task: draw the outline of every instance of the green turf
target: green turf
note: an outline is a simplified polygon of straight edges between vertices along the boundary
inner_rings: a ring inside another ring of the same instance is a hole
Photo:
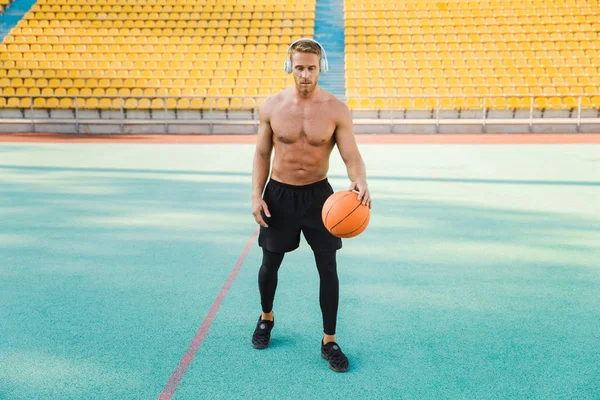
[[[338,259],[341,288],[338,341],[351,360],[350,372],[341,375],[328,370],[317,345],[322,333],[318,296],[318,276],[307,244],[284,258],[275,305],[276,321],[271,348],[258,352],[249,343],[260,306],[256,283],[261,251],[254,245],[222,305],[205,340],[177,390],[175,398],[346,399],[350,398],[463,399],[565,398],[594,399],[600,393],[597,344],[600,325],[600,266],[600,145],[393,146],[362,145],[374,199],[371,224],[361,237],[345,241]],[[252,145],[75,145],[5,144],[0,146],[0,322],[0,398],[157,398],[189,344],[254,229],[249,208]],[[336,191],[348,185],[338,154],[334,151],[330,177]]]

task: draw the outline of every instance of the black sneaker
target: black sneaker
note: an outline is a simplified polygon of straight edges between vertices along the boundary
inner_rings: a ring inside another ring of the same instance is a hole
[[[256,349],[263,349],[268,347],[270,343],[270,333],[274,326],[274,321],[261,320],[261,316],[260,315],[254,332],[252,338],[252,346]]]
[[[338,344],[334,342],[330,342],[324,345],[321,340],[321,357],[329,362],[329,368],[336,372],[344,372],[348,370],[349,363],[347,358],[342,351]]]

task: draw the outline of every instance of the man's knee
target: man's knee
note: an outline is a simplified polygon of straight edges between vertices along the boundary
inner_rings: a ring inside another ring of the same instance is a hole
[[[280,266],[282,262],[284,257],[284,253],[279,253],[273,252],[263,249],[263,258],[261,267],[270,270],[277,270]]]
[[[320,273],[336,274],[337,270],[336,251],[325,251],[321,252],[315,252],[315,259],[317,266]]]

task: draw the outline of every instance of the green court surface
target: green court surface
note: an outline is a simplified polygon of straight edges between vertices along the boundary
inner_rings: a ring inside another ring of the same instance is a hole
[[[360,145],[368,170],[373,206],[370,227],[359,237],[345,240],[338,257],[340,293],[337,340],[351,361],[349,372],[334,374],[319,355],[322,329],[318,297],[318,276],[310,250],[304,239],[299,250],[286,255],[280,271],[271,348],[258,352],[249,343],[260,308],[256,278],[262,254],[252,236],[256,227],[250,212],[252,145],[214,144],[0,144],[0,399],[158,399],[249,242],[253,243],[217,312],[206,336],[177,387],[174,399],[599,399],[600,392],[600,145]],[[334,149],[329,178],[335,190],[347,189],[349,182],[338,153]]]

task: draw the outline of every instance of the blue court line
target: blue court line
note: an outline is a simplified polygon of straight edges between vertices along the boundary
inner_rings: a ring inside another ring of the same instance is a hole
[[[421,177],[395,176],[368,176],[369,180],[420,182],[441,182],[452,183],[485,184],[522,185],[574,186],[600,186],[600,181],[554,181],[532,180],[512,180],[508,179],[504,180],[495,179],[447,178]],[[212,175],[225,176],[237,176],[241,177],[250,176],[251,172],[200,171],[178,170],[127,169],[107,168],[89,168],[45,166],[0,165],[0,169],[18,169],[34,171],[46,171],[50,172],[63,171],[100,173],[110,172],[131,173],[165,174],[180,175],[195,175],[208,176]],[[347,179],[346,175],[328,175],[328,179]]]

